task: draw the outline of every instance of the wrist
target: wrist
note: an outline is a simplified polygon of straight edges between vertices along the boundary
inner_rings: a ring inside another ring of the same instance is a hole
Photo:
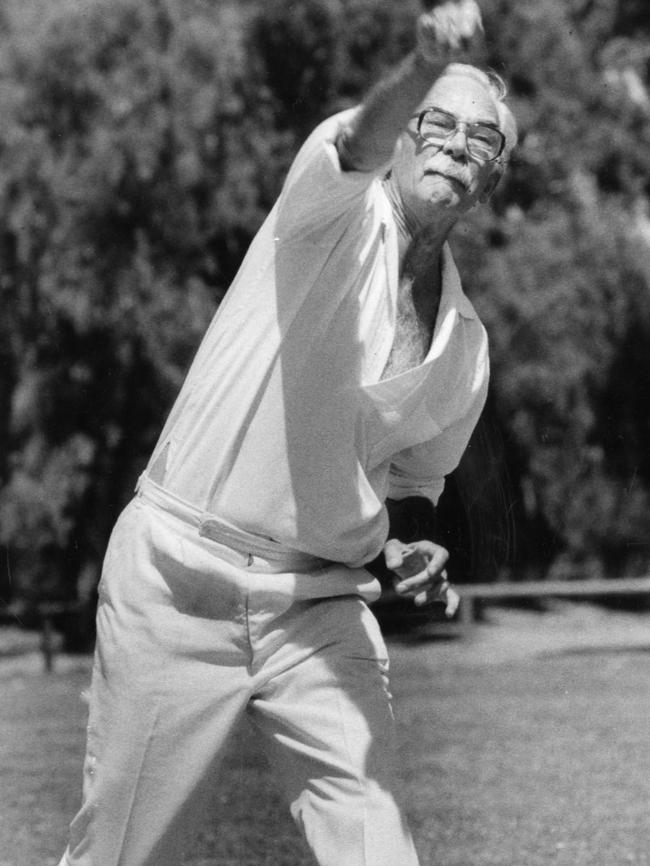
[[[418,43],[413,50],[413,60],[417,69],[419,69],[430,74],[432,70],[441,69],[448,64],[446,58],[442,57],[440,51],[437,51],[429,46],[422,44],[418,39]]]
[[[431,81],[440,75],[446,66],[448,65],[449,59],[441,56],[439,52],[428,51],[417,46],[412,54],[413,66],[417,74]]]

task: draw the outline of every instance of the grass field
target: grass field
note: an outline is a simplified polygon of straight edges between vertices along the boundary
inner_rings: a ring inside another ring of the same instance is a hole
[[[403,783],[422,866],[618,866],[650,864],[650,619],[630,614],[606,614],[594,608],[562,606],[552,615],[496,610],[490,621],[459,638],[436,631],[402,642],[392,639],[393,682],[402,748]],[[41,674],[34,658],[25,666],[11,660],[0,663],[0,866],[55,866],[64,846],[67,824],[78,804],[86,710],[79,697],[88,680],[88,660],[61,659],[54,675]],[[277,795],[252,738],[244,733],[237,742],[224,775],[225,783],[213,805],[214,821],[201,834],[189,866],[306,866],[311,862]]]

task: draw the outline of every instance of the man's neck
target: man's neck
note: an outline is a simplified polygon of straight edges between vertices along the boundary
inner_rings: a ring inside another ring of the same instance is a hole
[[[436,219],[422,220],[405,206],[390,176],[384,182],[385,191],[390,202],[398,232],[400,275],[407,274],[414,277],[422,276],[439,262],[444,245],[455,221],[445,220],[443,215]]]
[[[400,274],[398,294],[398,309],[404,305],[412,307],[419,321],[432,332],[437,314],[442,287],[442,249],[447,236],[438,237],[432,236],[427,232],[423,232],[410,240],[400,261]]]
[[[394,342],[382,378],[404,372],[422,363],[428,352],[434,330],[442,289],[442,250],[454,222],[441,215],[438,220],[431,220],[425,223],[417,220],[404,206],[398,191],[389,176],[383,183],[391,205],[398,230],[399,258],[399,278]]]
[[[400,277],[397,301],[394,339],[386,366],[382,374],[382,379],[404,372],[417,366],[423,362],[430,348],[440,300],[442,284],[442,277],[438,261],[435,266],[415,277],[405,273]]]

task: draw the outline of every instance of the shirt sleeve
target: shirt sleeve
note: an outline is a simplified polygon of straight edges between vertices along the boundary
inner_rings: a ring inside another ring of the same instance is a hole
[[[445,477],[457,467],[464,452],[484,406],[487,393],[487,379],[468,412],[461,418],[429,440],[399,452],[392,460],[389,478],[389,498],[399,500],[412,496],[422,496],[430,500],[435,507],[444,489]]]
[[[276,230],[280,240],[290,239],[296,231],[305,239],[312,233],[312,240],[317,243],[325,228],[349,212],[352,207],[363,200],[367,190],[377,175],[386,171],[385,167],[377,172],[345,170],[341,167],[336,141],[358,111],[359,106],[336,114],[319,124],[304,143],[297,155],[286,178],[278,203]]]

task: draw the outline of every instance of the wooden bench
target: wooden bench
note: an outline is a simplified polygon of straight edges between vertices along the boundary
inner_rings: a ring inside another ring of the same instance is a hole
[[[650,577],[639,578],[601,579],[590,579],[570,581],[543,581],[501,582],[481,584],[460,584],[455,586],[461,598],[459,618],[462,623],[467,624],[475,621],[478,602],[493,602],[522,599],[553,597],[578,598],[590,598],[624,596],[646,596],[650,599]]]
[[[494,602],[547,597],[588,598],[627,596],[644,596],[650,599],[650,576],[641,578],[595,579],[568,581],[536,581],[459,584],[455,586],[461,598],[458,620],[464,625],[474,623],[479,602]],[[81,610],[81,603],[72,601],[40,602],[29,612],[37,615],[41,633],[40,649],[45,671],[52,672],[54,668],[55,647],[54,632],[54,621],[58,616]],[[1,609],[2,619],[20,622],[22,609],[15,605],[10,605]],[[390,599],[385,599],[383,604],[390,605]]]

